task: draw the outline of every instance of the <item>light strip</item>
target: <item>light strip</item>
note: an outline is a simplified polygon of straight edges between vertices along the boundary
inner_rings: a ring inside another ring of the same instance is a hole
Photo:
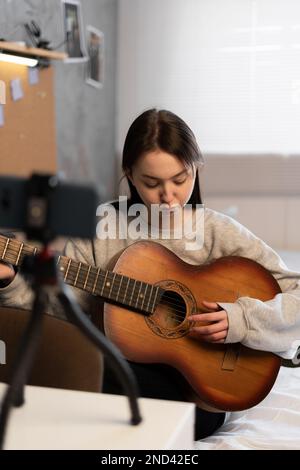
[[[0,61],[13,63],[17,64],[22,65],[33,67],[37,65],[38,64],[38,60],[33,58],[24,57],[16,55],[12,55],[4,53],[0,53]]]

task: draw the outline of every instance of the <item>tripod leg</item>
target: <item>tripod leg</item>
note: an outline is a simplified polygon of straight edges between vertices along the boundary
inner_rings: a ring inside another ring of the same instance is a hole
[[[99,331],[95,327],[88,318],[82,311],[80,307],[73,298],[73,294],[65,284],[61,284],[61,290],[57,295],[58,299],[64,308],[69,320],[76,324],[79,328],[103,353],[107,355],[107,358],[120,381],[129,400],[131,412],[131,423],[135,425],[140,423],[142,419],[140,413],[137,400],[138,392],[138,386],[134,374],[129,366],[122,356],[119,350]]]
[[[41,331],[43,310],[45,303],[45,294],[41,288],[41,292],[37,292],[33,306],[32,314],[21,340],[21,342],[15,358],[11,372],[11,378],[10,383],[7,387],[1,404],[0,421],[0,449],[3,449],[6,427],[10,412],[12,406],[21,406],[24,402],[24,387],[31,369],[32,364],[40,336]]]
[[[24,383],[21,387],[21,384],[18,390],[16,390],[14,399],[13,404],[13,406],[17,407],[21,407],[25,402],[24,393],[24,388],[25,384]]]

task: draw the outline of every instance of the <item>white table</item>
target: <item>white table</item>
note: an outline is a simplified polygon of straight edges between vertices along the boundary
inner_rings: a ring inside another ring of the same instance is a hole
[[[129,425],[130,415],[127,397],[120,396],[27,386],[25,392],[26,404],[19,408],[12,408],[4,449],[94,449],[98,450],[129,449],[193,449],[193,434],[195,405],[188,403],[140,398],[139,402],[143,420],[138,426]],[[5,385],[0,383],[0,396],[3,396]]]

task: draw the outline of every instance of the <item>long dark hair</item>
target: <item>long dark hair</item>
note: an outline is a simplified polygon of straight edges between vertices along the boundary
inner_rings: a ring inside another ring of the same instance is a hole
[[[194,164],[198,167],[203,164],[203,158],[195,137],[192,131],[186,123],[179,117],[170,111],[164,110],[149,109],[136,118],[128,130],[123,149],[122,162],[122,168],[127,180],[130,190],[130,198],[127,204],[143,203],[135,187],[126,175],[131,172],[132,168],[139,158],[145,153],[159,149],[176,157],[187,166],[191,166]],[[198,168],[197,170],[194,187],[188,203],[194,207],[198,204],[202,204],[198,174]]]

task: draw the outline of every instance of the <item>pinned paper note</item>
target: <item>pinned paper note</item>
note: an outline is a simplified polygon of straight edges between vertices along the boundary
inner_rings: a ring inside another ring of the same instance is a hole
[[[0,127],[3,127],[4,125],[4,114],[3,105],[0,104]]]
[[[37,67],[28,67],[28,70],[29,84],[32,85],[38,84],[39,80],[39,71]]]
[[[10,81],[11,89],[12,98],[15,102],[16,101],[23,98],[23,92],[21,83],[21,79],[17,78]]]
[[[4,81],[0,80],[0,105],[2,105],[6,104],[6,85]]]

